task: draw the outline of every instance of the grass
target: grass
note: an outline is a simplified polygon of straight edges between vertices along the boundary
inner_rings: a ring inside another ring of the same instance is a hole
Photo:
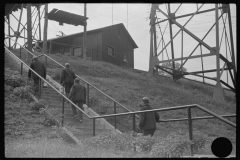
[[[69,63],[74,72],[104,92],[109,95],[128,108],[133,111],[139,110],[139,105],[141,102],[142,97],[146,96],[150,98],[150,103],[153,108],[162,108],[185,105],[192,104],[198,104],[218,114],[232,114],[236,113],[236,101],[233,94],[229,92],[226,92],[226,102],[217,101],[212,98],[213,92],[213,87],[200,84],[186,80],[182,80],[175,82],[169,79],[163,77],[149,76],[143,73],[137,73],[130,69],[124,69],[109,63],[96,61],[84,60],[70,56],[59,56],[50,54],[51,57],[62,64]],[[236,131],[234,128],[227,125],[216,119],[212,119],[210,120],[199,120],[193,122],[193,129],[208,135],[210,137],[224,136],[231,139],[233,143],[235,143],[236,137]],[[114,105],[112,101],[102,95],[94,89],[90,87],[90,106],[93,110],[102,115],[106,114],[113,113],[113,107]],[[187,121],[183,122],[173,122],[161,123],[157,125],[158,129],[155,134],[155,136],[160,136],[164,137],[174,131],[179,130],[188,131]],[[132,130],[132,120],[131,116],[117,117],[117,128],[124,132]],[[187,110],[177,110],[175,111],[159,112],[161,119],[182,118],[187,118]],[[192,116],[199,116],[208,115],[201,111],[193,108]],[[49,60],[48,61],[48,67],[53,69],[57,68],[60,69],[62,68]],[[123,112],[127,112],[117,105],[117,113]],[[113,118],[106,119],[113,124]],[[234,122],[235,122],[235,118],[227,118]],[[39,61],[43,61],[42,57]]]

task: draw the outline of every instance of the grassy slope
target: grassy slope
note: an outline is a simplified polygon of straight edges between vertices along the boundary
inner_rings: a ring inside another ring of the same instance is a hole
[[[72,57],[61,57],[50,55],[55,59],[63,64],[67,61],[71,64],[71,66],[76,73],[84,78],[132,110],[138,110],[138,104],[141,103],[141,99],[143,96],[147,96],[151,99],[151,103],[154,108],[160,108],[197,103],[217,113],[221,114],[236,113],[236,102],[232,99],[233,94],[227,92],[227,100],[229,101],[223,103],[212,100],[212,89],[208,87],[190,82],[181,81],[176,83],[162,77],[154,78],[149,77],[143,74],[138,74],[134,73],[130,70],[125,70],[111,64],[102,62],[84,61],[80,59],[75,59]],[[43,148],[49,144],[55,147],[53,153],[57,153],[60,150],[64,151],[61,156],[73,155],[78,157],[87,156],[87,154],[84,155],[78,154],[79,148],[74,149],[70,146],[66,146],[61,142],[54,142],[58,140],[49,141],[47,142],[40,138],[41,140],[36,139],[36,143],[29,141],[32,145],[25,143],[29,140],[25,140],[18,144],[15,140],[12,144],[12,140],[5,143],[6,147],[10,147],[11,153],[8,153],[9,157],[20,157],[26,153],[31,157],[39,156],[36,157],[42,157],[44,153],[46,156],[46,150],[41,150],[38,148]],[[217,136],[225,136],[234,140],[235,141],[236,134],[234,129],[217,120],[201,120],[193,123],[194,130],[206,133],[210,136],[216,137]],[[95,110],[102,114],[113,113],[113,102],[108,101],[90,87],[91,103],[91,107]],[[178,130],[187,131],[187,122],[171,122],[167,123],[162,123],[158,125],[158,129],[155,136],[165,136],[170,132]],[[183,111],[160,112],[161,118],[177,118],[186,117],[186,110]],[[122,131],[131,129],[132,123],[132,119],[124,118],[118,118],[119,122],[117,125]],[[114,157],[122,154],[118,153],[111,154],[107,152],[104,153],[101,151],[92,157]],[[193,112],[193,115],[203,115],[202,112]],[[29,148],[35,147],[34,153],[29,152]],[[47,154],[51,157],[59,157],[59,155]],[[55,67],[51,61],[49,67]],[[18,148],[18,152],[11,152]],[[126,152],[121,155],[127,157]],[[203,154],[210,154],[211,152],[209,149],[208,153]],[[55,146],[58,146],[64,149],[60,149]],[[72,153],[68,155],[68,151]],[[117,110],[119,113],[120,109]]]
[[[141,102],[141,98],[145,96],[149,97],[151,105],[155,108],[162,108],[185,105],[192,104],[198,104],[218,114],[227,114],[236,113],[236,102],[233,97],[235,95],[226,91],[227,102],[222,102],[216,101],[212,99],[213,89],[212,87],[207,86],[196,83],[183,80],[174,83],[172,80],[162,77],[152,77],[145,74],[136,73],[130,69],[124,69],[109,63],[94,61],[85,61],[79,58],[68,56],[63,56],[49,55],[54,59],[63,64],[67,62],[71,64],[71,68],[80,76],[94,85],[133,111],[139,110],[138,106]],[[235,129],[217,120],[201,120],[193,123],[194,129],[199,130],[212,136],[226,136],[235,139]],[[95,90],[90,87],[90,106],[96,111],[101,114],[106,114],[113,113],[113,102],[103,96]],[[183,130],[187,131],[187,122],[170,122],[166,123],[162,123],[158,125],[159,130],[159,135],[163,136],[174,130]],[[169,111],[160,113],[161,118],[167,119],[172,118],[182,118],[187,117],[187,110],[178,110],[176,111]],[[132,118],[124,116],[126,118],[118,118],[118,123],[117,125],[120,130],[125,131],[132,128]],[[193,116],[201,116],[206,114],[198,110],[194,109]],[[52,68],[58,67],[50,59],[47,67]],[[118,107],[116,112],[126,112],[119,107]],[[234,118],[230,119],[235,122]],[[109,122],[113,122],[111,118]]]
[[[181,80],[177,82],[174,82],[170,79],[162,77],[154,77],[148,76],[144,73],[136,73],[129,69],[123,69],[109,63],[94,61],[86,61],[79,58],[68,56],[59,56],[50,54],[51,57],[64,65],[67,62],[71,64],[71,68],[80,76],[94,85],[133,111],[139,110],[139,105],[143,96],[149,96],[151,105],[155,108],[162,108],[192,104],[198,104],[218,114],[225,114],[236,113],[236,102],[233,97],[235,96],[230,92],[225,92],[227,101],[225,102],[219,102],[212,99],[213,91],[213,87],[203,85],[185,80]],[[220,121],[216,119],[210,120],[198,120],[193,123],[194,130],[198,130],[207,134],[210,136],[225,136],[235,140],[236,133],[235,135],[236,130]],[[113,102],[108,99],[95,90],[90,87],[90,107],[102,115],[106,114],[113,113]],[[156,135],[163,136],[167,135],[170,132],[177,130],[188,131],[187,121],[183,122],[177,122],[159,123]],[[132,118],[129,116],[125,116],[117,118],[117,128],[123,131],[132,130]],[[175,111],[169,111],[160,113],[161,118],[165,119],[176,118],[183,118],[187,117],[187,110],[177,110]],[[58,68],[60,72],[62,68],[50,60],[48,60],[48,68]],[[204,112],[194,109],[191,116],[198,116],[207,115]],[[117,113],[124,112],[126,111],[117,105]],[[108,119],[113,125],[113,118]],[[230,119],[235,122],[235,117]],[[40,57],[41,62],[45,60]]]

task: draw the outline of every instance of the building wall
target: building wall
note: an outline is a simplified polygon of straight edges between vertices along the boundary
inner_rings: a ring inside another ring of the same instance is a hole
[[[104,51],[102,56],[104,61],[115,64],[119,66],[123,66],[131,68],[134,68],[133,54],[134,50],[131,43],[130,42],[126,36],[123,30],[118,26],[112,26],[114,27],[109,27],[103,30],[103,50],[106,50]],[[107,50],[108,50],[108,46],[109,46],[113,47],[115,52],[117,52],[114,57],[110,55],[108,55]],[[128,57],[128,63],[127,63],[123,61],[123,56],[125,53]]]
[[[125,67],[134,68],[134,49],[132,45],[122,29],[118,26],[114,26],[112,27],[108,27],[104,29],[101,31],[91,32],[87,34],[86,46],[87,48],[87,55],[93,54],[92,55],[92,60],[96,60],[108,62],[116,65]],[[52,49],[51,53],[59,53],[63,54],[68,52],[73,55],[73,51],[75,47],[76,48],[82,47],[82,43],[83,39],[82,35],[79,34],[74,36],[53,40],[52,43]],[[109,46],[113,47],[115,52],[116,52],[114,57],[110,55],[108,55],[108,46]],[[124,62],[123,60],[124,56],[123,56],[125,53],[128,57],[128,63]],[[53,42],[61,43],[63,44],[58,44],[57,44]],[[68,44],[66,45],[62,45],[64,44]]]
[[[91,54],[92,56],[91,60],[102,60],[102,55],[100,51],[102,48],[102,33],[100,32],[91,32],[93,33],[88,33],[87,35],[86,42],[87,54]],[[73,45],[82,47],[83,37],[80,35],[74,38],[73,39]],[[73,49],[77,47],[72,47],[72,51],[73,53]]]

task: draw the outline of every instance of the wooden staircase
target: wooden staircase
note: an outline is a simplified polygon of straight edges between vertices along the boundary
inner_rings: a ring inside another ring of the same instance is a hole
[[[73,119],[72,116],[72,110],[70,105],[72,104],[68,103],[65,103],[64,106],[65,106],[64,113],[64,126],[68,126],[76,129],[78,130],[71,130],[71,132],[75,137],[79,139],[91,137],[93,136],[93,120],[88,118],[88,117],[83,114],[83,121],[81,124],[78,119]],[[41,99],[42,99],[47,103],[49,107],[62,109],[62,100],[63,102],[62,96],[49,86],[45,87],[47,88],[42,88],[42,90]],[[8,67],[12,69],[20,72],[20,65],[7,53],[5,53],[5,67]],[[101,134],[103,133],[107,133],[111,132],[111,130],[101,123],[99,119],[96,119],[95,124],[95,135]],[[22,54],[21,56],[24,62],[26,62],[26,54]],[[26,69],[23,69],[23,76],[27,76],[28,72]],[[15,52],[14,54],[18,56],[19,58],[19,53]],[[53,85],[52,82],[47,79],[48,82]]]

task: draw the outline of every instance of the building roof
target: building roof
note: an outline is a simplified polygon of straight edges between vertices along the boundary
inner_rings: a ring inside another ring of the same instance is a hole
[[[22,4],[18,3],[19,4],[13,3],[9,4],[11,3],[7,4],[5,4],[5,16],[6,16],[12,13],[13,12],[18,11],[18,9],[21,9]],[[38,3],[34,3],[32,4],[30,5],[32,6],[39,7],[44,4]],[[26,2],[24,5],[23,3],[23,8],[26,8],[27,6]]]
[[[124,23],[121,23],[117,24],[105,27],[92,30],[87,31],[87,34],[94,32],[99,32],[107,28],[119,26],[124,32],[125,34],[128,38],[132,44],[134,48],[138,48],[137,44],[135,42],[132,38],[128,31],[126,29],[124,25],[122,24]],[[48,41],[55,40],[69,37],[74,36],[81,35],[84,33],[82,32],[78,33],[73,34],[60,37],[53,38],[51,39],[46,40]]]
[[[51,12],[48,13],[48,18],[49,20],[53,20],[58,22],[60,23],[64,23],[73,25],[77,26],[78,25],[84,25],[82,26],[86,25],[86,21],[88,18],[83,16],[67,12],[60,10],[54,8]]]

